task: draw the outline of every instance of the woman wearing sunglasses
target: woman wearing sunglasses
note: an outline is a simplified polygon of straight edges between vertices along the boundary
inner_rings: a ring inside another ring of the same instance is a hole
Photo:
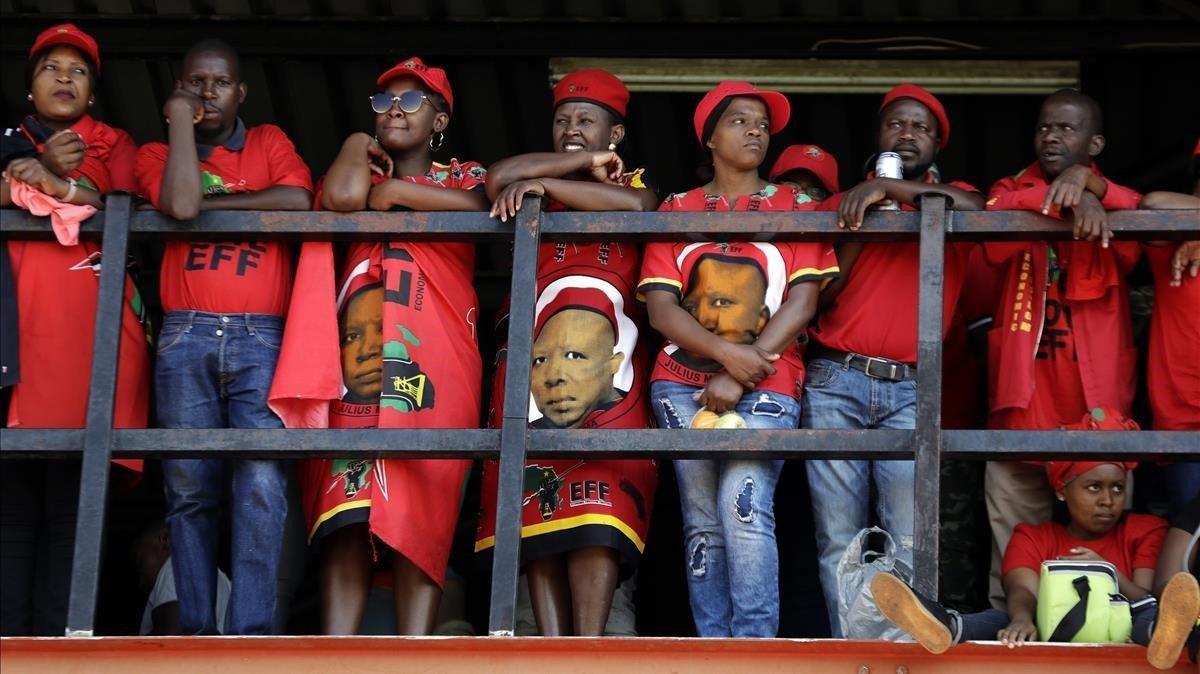
[[[30,52],[29,94],[34,112],[0,138],[0,159],[5,179],[0,186],[0,206],[17,205],[40,212],[48,209],[77,224],[103,205],[104,193],[132,190],[135,144],[128,134],[90,117],[101,60],[95,39],[72,24],[60,24],[39,34]],[[59,227],[59,241],[10,241],[0,251],[10,259],[16,298],[3,297],[5,307],[16,307],[18,327],[5,323],[0,329],[18,340],[20,380],[12,390],[7,425],[16,428],[82,428],[85,424],[101,258],[98,240],[78,241],[68,227]],[[76,513],[80,462],[18,462],[4,463],[2,487],[5,551],[2,578],[2,634],[62,635],[65,625]],[[145,427],[147,421],[149,364],[146,333],[139,319],[144,307],[131,282],[126,283],[114,420],[117,427]],[[141,460],[121,463],[140,471]]]
[[[482,368],[475,336],[477,302],[473,286],[474,244],[461,242],[410,242],[400,234],[384,242],[360,242],[350,247],[335,288],[330,274],[332,251],[328,244],[306,245],[300,261],[278,373],[272,387],[271,404],[289,427],[323,424],[297,409],[297,397],[320,402],[329,428],[475,428],[479,424]],[[374,574],[377,552],[389,551],[397,630],[401,634],[429,634],[434,627],[469,460],[344,460],[308,461],[304,467],[305,507],[311,543],[321,547],[322,631],[329,634],[355,634],[359,630]],[[349,137],[316,192],[317,208],[344,212],[361,210],[482,211],[489,206],[484,191],[485,170],[476,162],[436,163],[432,156],[442,145],[455,101],[446,73],[413,57],[400,62],[377,78],[381,91],[369,98],[375,117],[375,136],[359,132]],[[340,363],[320,395],[314,397],[314,358],[323,363]],[[314,273],[325,283],[315,297],[306,289]],[[330,352],[329,333],[337,333],[340,349]]]
[[[644,320],[632,297],[639,267],[639,247],[632,243],[544,243],[538,257],[538,295],[534,334],[529,425],[539,428],[647,428],[644,353],[638,348],[639,324]],[[633,625],[610,613],[619,580],[635,571],[644,548],[656,485],[656,464],[649,460],[585,460],[569,458],[527,464],[522,519],[522,558],[538,633],[545,636],[626,633]],[[553,152],[524,154],[499,161],[491,169],[487,192],[493,197],[492,216],[505,220],[517,214],[524,198],[532,194],[548,198],[547,211],[646,211],[656,207],[657,197],[641,169],[626,174],[616,149],[625,135],[624,117],[631,94],[619,79],[602,69],[573,71],[554,87]],[[485,462],[477,549],[486,565],[493,551],[496,515],[497,463]],[[504,402],[505,348],[499,350],[493,390],[491,425],[499,428]],[[497,327],[501,344],[506,341],[507,312],[502,311]]]

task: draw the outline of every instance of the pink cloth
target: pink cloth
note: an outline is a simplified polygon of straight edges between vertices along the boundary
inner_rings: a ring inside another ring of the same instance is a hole
[[[10,179],[10,192],[13,203],[37,216],[50,216],[52,228],[59,243],[65,246],[77,245],[80,224],[96,213],[97,209],[90,205],[77,205],[62,202],[19,180]]]

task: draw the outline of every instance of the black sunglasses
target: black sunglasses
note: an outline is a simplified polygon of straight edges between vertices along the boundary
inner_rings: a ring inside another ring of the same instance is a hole
[[[388,112],[395,102],[399,102],[400,111],[411,115],[419,110],[423,102],[430,99],[426,94],[417,90],[410,90],[397,95],[387,92],[381,92],[370,96],[371,107],[374,112],[381,114]],[[430,105],[436,109],[431,100]]]

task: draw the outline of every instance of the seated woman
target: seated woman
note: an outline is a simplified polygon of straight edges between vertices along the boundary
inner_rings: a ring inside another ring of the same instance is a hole
[[[538,281],[528,419],[534,428],[647,428],[650,422],[645,397],[645,358],[638,341],[643,316],[632,299],[641,257],[637,244],[601,242],[597,243],[545,243],[540,246],[537,268]],[[605,632],[619,579],[635,570],[645,545],[656,484],[656,464],[651,460],[587,460],[569,458],[533,461],[527,465],[522,520],[522,561],[529,583],[531,605],[541,636],[597,636]],[[515,216],[526,194],[548,197],[547,211],[640,211],[653,209],[659,199],[646,183],[643,169],[626,173],[616,149],[625,135],[624,118],[630,95],[622,81],[604,70],[590,69],[571,73],[554,87],[553,152],[525,154],[502,160],[489,168],[488,192],[494,199],[492,214],[504,220]],[[480,524],[475,547],[484,562],[490,561],[494,543],[498,475],[496,461],[484,463]],[[490,425],[499,428],[503,411],[506,345],[498,350]],[[497,328],[501,345],[507,342],[507,312],[502,311]]]
[[[797,391],[805,376],[797,341],[815,312],[819,287],[839,272],[833,248],[827,244],[778,242],[678,242],[648,243],[637,292],[646,305],[651,323],[669,342],[658,354],[650,383],[651,404],[660,428],[724,428],[795,429],[801,412]],[[690,603],[697,630],[702,637],[775,637],[779,622],[778,552],[775,538],[774,493],[783,460],[746,459],[674,461],[681,497]],[[773,135],[787,126],[790,102],[779,92],[759,90],[747,82],[723,82],[703,97],[692,117],[697,138],[712,156],[710,179],[700,187],[668,197],[659,210],[684,212],[787,211],[811,204],[811,198],[793,188],[764,181],[758,174]]]
[[[1038,625],[1037,618],[1042,565],[1046,561],[1108,562],[1114,567],[1118,592],[1131,602],[1132,641],[1149,646],[1148,661],[1162,670],[1174,665],[1200,610],[1200,588],[1191,574],[1176,573],[1164,590],[1159,604],[1149,590],[1154,585],[1156,564],[1168,525],[1159,517],[1125,512],[1127,474],[1135,463],[1097,462],[1049,462],[1046,471],[1057,498],[1065,503],[1070,521],[1065,525],[1053,520],[1038,525],[1018,524],[1005,551],[1002,573],[1008,612],[992,608],[979,613],[961,614],[919,595],[892,574],[878,574],[870,587],[881,613],[933,653],[940,653],[965,640],[998,640],[1012,648],[1056,631],[1057,625]]]
[[[474,331],[477,301],[472,284],[475,248],[469,242],[411,242],[398,233],[385,242],[359,242],[350,247],[334,287],[330,244],[307,244],[301,255],[278,372],[270,394],[271,405],[288,427],[475,428],[479,422],[482,368]],[[390,550],[397,632],[412,635],[428,634],[434,627],[469,460],[350,459],[306,461],[302,483],[311,544],[321,549],[322,633],[353,634],[359,631],[373,578],[376,552]],[[356,133],[348,137],[316,192],[317,208],[338,211],[483,211],[489,206],[483,188],[486,171],[476,162],[435,163],[432,155],[441,148],[454,106],[453,92],[445,72],[413,56],[396,64],[378,77],[379,92],[371,96],[375,134]]]

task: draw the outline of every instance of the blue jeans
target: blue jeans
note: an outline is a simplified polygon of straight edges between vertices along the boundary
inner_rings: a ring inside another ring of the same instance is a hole
[[[217,634],[215,612],[219,508],[227,462],[231,471],[232,587],[225,634],[273,634],[277,575],[287,508],[285,471],[278,461],[264,460],[176,459],[163,462],[173,566],[179,601],[179,626],[182,634]],[[166,315],[159,341],[156,376],[158,421],[163,428],[223,428],[268,429],[282,428],[282,423],[266,405],[282,337],[283,318],[257,314],[220,315],[198,312],[173,312]]]
[[[775,535],[774,492],[783,464],[782,460],[675,460],[674,464],[680,491],[690,603],[699,636],[705,637],[774,637],[779,630],[779,593],[778,552]],[[736,408],[750,429],[796,429],[800,407],[794,398],[768,391],[757,391],[744,395]],[[660,428],[689,428],[693,416],[702,408],[692,397],[700,389],[671,381],[654,381],[651,385],[651,403]]]
[[[1200,462],[1178,462],[1164,468],[1166,475],[1168,498],[1172,516],[1177,515],[1194,499],[1200,495]]]
[[[819,558],[819,573],[833,637],[842,638],[838,609],[837,566],[847,546],[857,533],[870,525],[869,501],[873,479],[877,496],[876,508],[880,525],[890,533],[899,545],[897,554],[911,564],[914,506],[913,496],[914,464],[910,461],[836,460],[809,460],[806,465],[814,516]],[[802,404],[801,427],[811,429],[915,429],[916,399],[916,382],[893,382],[871,377],[842,363],[825,359],[814,359],[808,364]]]

